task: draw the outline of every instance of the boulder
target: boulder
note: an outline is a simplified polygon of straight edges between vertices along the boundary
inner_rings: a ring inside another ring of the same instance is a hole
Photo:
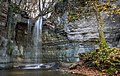
[[[77,69],[78,66],[82,66],[78,63],[74,63],[70,66],[69,67],[70,70],[75,69]]]

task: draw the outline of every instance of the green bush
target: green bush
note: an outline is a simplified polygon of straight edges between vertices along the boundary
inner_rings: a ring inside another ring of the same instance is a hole
[[[84,60],[85,63],[89,66],[95,67],[99,70],[101,71],[104,70],[110,75],[114,75],[120,73],[120,49],[116,48],[106,48],[104,49],[97,49],[93,51],[85,53],[79,54],[80,58],[80,59]]]

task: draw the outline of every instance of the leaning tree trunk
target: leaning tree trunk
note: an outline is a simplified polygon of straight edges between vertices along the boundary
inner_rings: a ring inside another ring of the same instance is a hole
[[[103,18],[101,16],[100,11],[98,9],[96,12],[96,17],[99,24],[98,27],[99,38],[100,44],[100,49],[108,48],[108,45],[105,38],[104,33]]]

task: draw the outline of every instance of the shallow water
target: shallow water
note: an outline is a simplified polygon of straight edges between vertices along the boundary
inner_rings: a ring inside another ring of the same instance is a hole
[[[1,70],[0,72],[0,76],[81,76],[83,75],[78,75],[65,73],[58,71],[44,70]]]

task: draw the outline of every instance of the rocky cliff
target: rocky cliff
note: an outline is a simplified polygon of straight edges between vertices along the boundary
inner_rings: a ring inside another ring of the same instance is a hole
[[[0,8],[1,6],[0,11],[0,35],[5,37],[6,33],[6,28],[7,16],[7,11],[8,11],[7,7],[7,3],[6,2],[2,2],[4,3],[0,4]]]
[[[65,47],[66,44],[62,44],[60,45],[60,42],[59,42],[61,39],[64,40],[77,41],[80,43],[73,46],[72,43],[70,46],[68,41],[68,45],[67,48],[73,47],[72,51],[71,49],[67,50],[65,48],[65,52],[70,50],[70,52],[66,55],[73,57],[73,51],[77,53],[76,54],[80,53],[81,51],[85,51],[86,49],[90,50],[94,50],[89,48],[93,48],[92,45],[95,45],[95,47],[98,47],[99,43],[99,38],[98,29],[97,31],[98,24],[94,15],[91,16],[88,16],[88,17],[77,20],[73,21],[75,22],[71,22],[65,27],[68,29],[64,31],[66,32],[65,34],[63,30],[61,31],[60,31],[54,27],[50,25],[45,24],[43,28],[43,42],[50,41],[52,42],[53,41],[51,40],[56,41],[59,43],[52,46],[59,45]],[[15,36],[15,40],[11,41],[17,44],[12,45],[12,52],[13,56],[12,57],[17,59],[17,56],[19,57],[19,56],[23,55],[23,51],[24,52],[24,56],[28,56],[26,57],[30,58],[32,53],[34,53],[34,50],[30,51],[33,48],[31,43],[32,41],[32,33],[30,34],[27,32],[28,28],[27,20],[22,18],[21,15],[17,15],[16,13],[17,16],[16,21],[17,19],[18,23],[16,23]],[[104,15],[105,19],[104,26],[105,24],[105,37],[110,47],[119,47],[120,49],[120,25],[119,20],[120,22],[120,16],[118,15],[113,15],[113,17],[111,18]],[[6,27],[7,19],[7,13],[8,9],[7,4],[6,2],[3,2],[3,4],[0,4],[0,39],[0,63],[6,62],[5,63],[10,61],[10,57],[6,55],[7,45],[7,37],[6,39],[7,33]],[[61,49],[62,48],[58,46],[55,50],[57,49]],[[86,46],[80,44],[82,44],[89,44]],[[46,50],[46,53],[48,53],[48,47]],[[115,22],[111,19],[114,18],[115,20]],[[0,65],[1,68],[4,65]],[[58,33],[54,33],[57,32],[58,31]],[[52,50],[54,49],[52,48],[51,48]],[[64,49],[60,50],[63,51],[63,50]],[[18,59],[19,61],[20,59],[20,58]],[[50,45],[52,44],[51,42]],[[52,52],[51,55],[53,54]],[[76,48],[76,52],[75,50]],[[51,28],[52,27],[54,28]],[[55,29],[57,30],[54,30]],[[66,35],[63,35],[64,34]],[[29,35],[31,36],[28,36]],[[45,47],[46,49],[46,46]],[[44,49],[43,50],[44,52]]]
[[[89,16],[86,18],[80,19],[73,22],[71,22],[69,23],[67,28],[70,30],[67,30],[67,33],[69,40],[73,40],[80,41],[82,43],[91,43],[91,44],[95,43],[96,45],[96,42],[99,46],[98,42],[99,44],[99,39],[98,28],[97,30],[98,26],[98,22],[96,21],[96,17],[94,16]],[[105,17],[104,21],[105,19],[104,26],[105,37],[107,41],[107,43],[108,43],[110,47],[120,47],[120,26],[119,22],[120,20],[120,16],[118,15],[114,15],[111,19],[110,17],[106,17],[106,15],[103,16],[105,16],[104,19]],[[114,17],[115,21],[115,22],[112,20]]]
[[[10,49],[8,50],[12,50],[12,52],[13,56],[11,57],[6,53],[8,53],[7,49],[8,51],[7,47],[8,43],[7,34],[7,25],[6,27],[7,21],[8,7],[8,3],[6,2],[2,2],[2,4],[0,4],[0,66],[1,68],[8,67],[8,64],[7,65],[4,63],[10,63],[8,62],[14,61],[10,59],[14,58],[14,60],[18,60],[17,57],[18,56],[20,56],[22,52],[21,51],[23,47],[22,47],[21,46],[23,45],[25,44],[21,44],[21,45],[20,47],[22,48],[20,48],[17,47],[20,45],[17,45],[17,41],[21,40],[21,42],[22,43],[24,40],[25,42],[25,39],[23,40],[22,39],[26,36],[25,31],[26,28],[27,30],[27,25],[26,22],[27,24],[27,19],[24,18],[20,15],[22,14],[15,14],[15,16],[16,26],[17,26],[15,31],[15,28],[14,31],[15,33],[13,34],[17,37],[13,37],[12,41],[11,39]],[[21,28],[20,27],[23,26],[25,27],[22,27],[22,32],[21,30]],[[20,24],[19,22],[24,23],[24,24]],[[19,33],[20,30],[21,32]],[[17,40],[16,42],[14,41]],[[24,25],[25,23],[26,25]],[[18,26],[19,28],[17,28]],[[21,36],[22,34],[22,38]],[[18,37],[19,36],[21,37]]]

